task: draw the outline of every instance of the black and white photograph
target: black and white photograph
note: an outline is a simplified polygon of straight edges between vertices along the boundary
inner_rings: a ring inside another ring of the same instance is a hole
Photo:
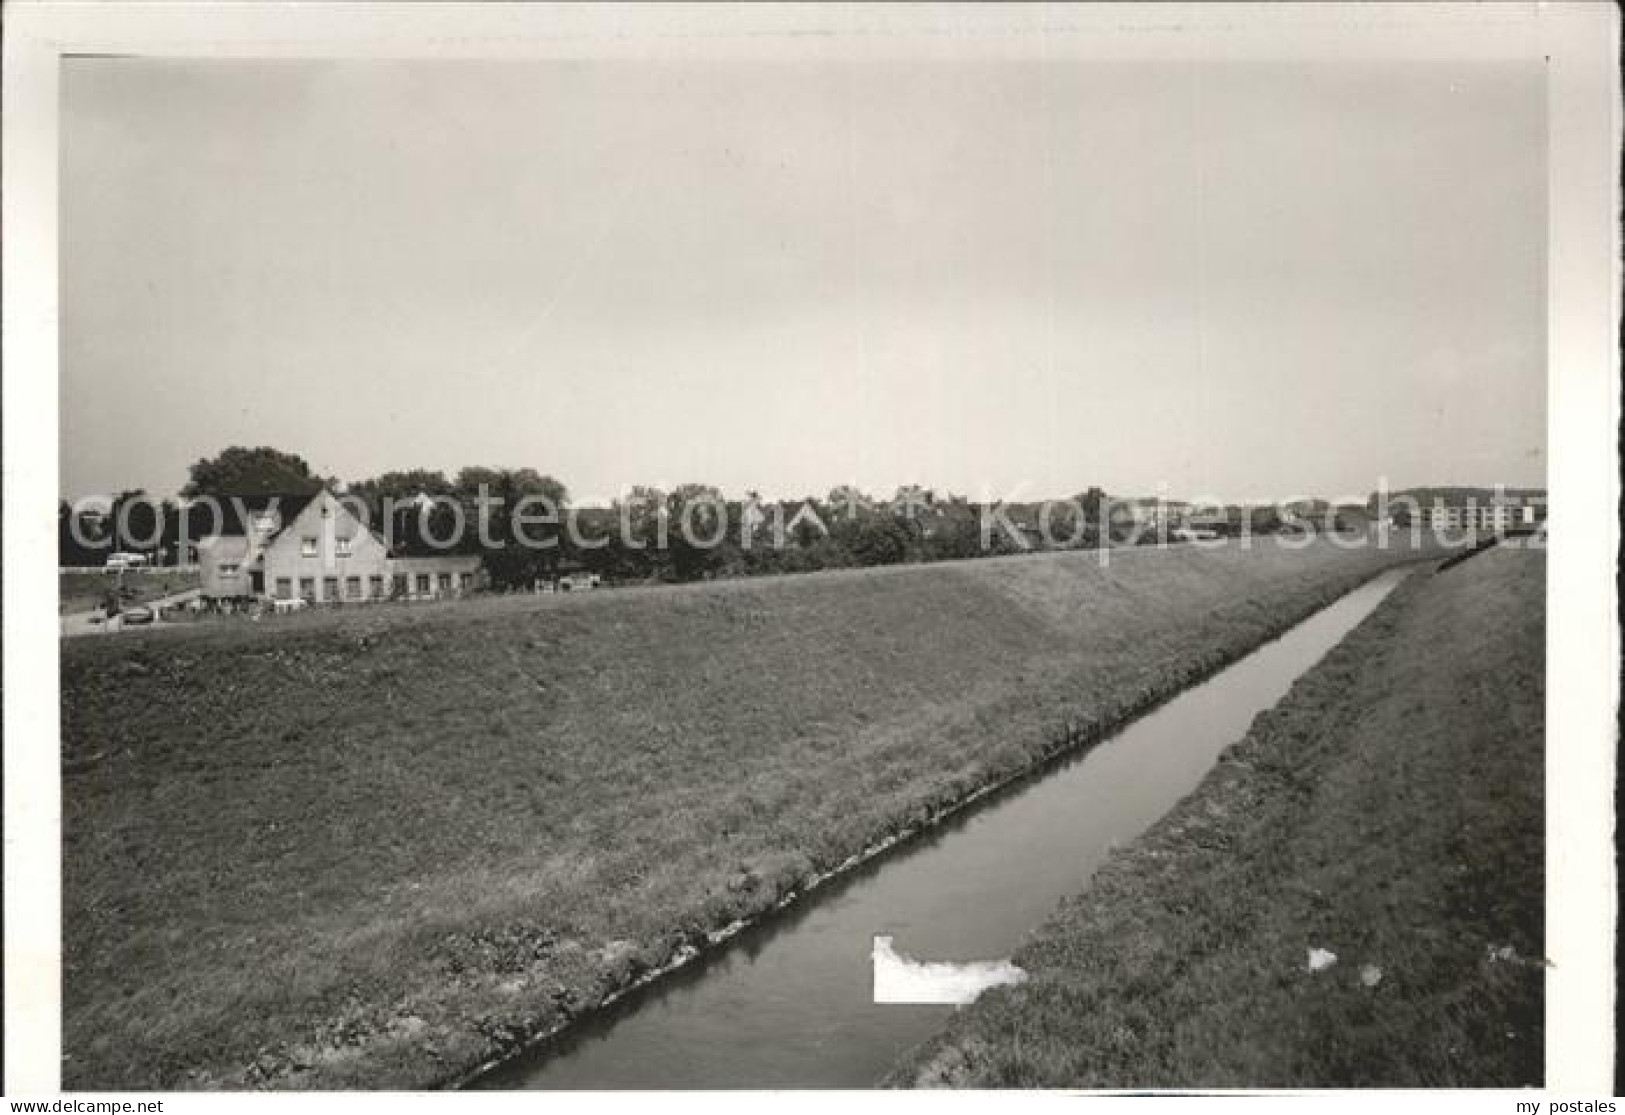
[[[717,1092],[980,1090],[1317,1096],[1362,1089],[1468,1091],[1507,1114],[1613,1110],[1615,705],[1618,690],[1617,9],[1579,4],[11,5],[6,9],[6,1094],[122,1096],[126,1111],[188,1110],[186,1093]]]

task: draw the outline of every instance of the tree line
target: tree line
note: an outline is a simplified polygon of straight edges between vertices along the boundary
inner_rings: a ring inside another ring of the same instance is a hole
[[[231,447],[193,464],[179,498],[153,499],[140,490],[124,491],[99,508],[74,508],[59,502],[59,551],[62,565],[99,565],[114,551],[146,552],[159,564],[180,564],[210,525],[182,512],[182,500],[308,495],[327,487],[353,503],[400,553],[467,553],[479,555],[495,588],[521,588],[564,571],[584,570],[613,581],[678,581],[957,559],[1025,551],[1036,546],[1089,548],[1134,537],[1134,526],[1117,518],[1104,491],[1092,487],[1067,500],[992,505],[910,484],[879,498],[846,484],[799,500],[767,500],[754,491],[730,500],[710,484],[687,483],[668,490],[637,486],[609,506],[571,508],[567,485],[532,468],[465,467],[450,475],[440,470],[398,470],[347,482],[318,475],[300,456],[268,447]],[[481,500],[499,500],[509,510],[528,497],[567,514],[569,519],[520,527],[506,514],[490,516],[485,530],[471,530]],[[1208,515],[1209,526],[1220,534],[1280,530],[1280,513],[1268,508],[1221,508]],[[987,515],[996,511],[999,528],[986,530]]]

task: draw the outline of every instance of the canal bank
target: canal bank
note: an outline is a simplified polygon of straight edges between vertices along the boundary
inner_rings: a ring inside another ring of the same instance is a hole
[[[286,627],[200,625],[165,638],[63,641],[63,1079],[71,1088],[333,1088],[442,1086],[561,1024],[592,1016],[607,998],[881,846],[978,793],[1088,742],[1258,646],[1380,571],[1419,556],[1317,543],[1304,547],[1171,548],[1103,566],[1089,553],[1032,555],[533,601],[491,600],[419,615],[337,614]]]
[[[1253,726],[1190,796],[1145,835],[1117,853],[1014,954],[1031,976],[1023,986],[989,992],[905,1057],[889,1081],[899,1086],[1102,1088],[1539,1087],[1543,1062],[1544,555],[1536,550],[1496,549],[1443,574],[1415,576]]]
[[[953,1007],[876,1004],[871,995],[870,951],[875,934],[893,936],[900,951],[923,959],[970,960],[1008,955],[1064,895],[1074,892],[1115,845],[1135,838],[1198,783],[1222,749],[1392,590],[1405,570],[1380,575],[1094,746],[944,820],[903,846],[840,874],[794,905],[739,931],[727,947],[703,953],[478,1078],[480,1087],[585,1088],[871,1087],[903,1052],[949,1020]]]

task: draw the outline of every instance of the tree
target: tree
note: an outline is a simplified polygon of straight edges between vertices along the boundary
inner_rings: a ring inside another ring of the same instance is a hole
[[[1092,486],[1076,497],[1076,501],[1081,510],[1086,521],[1097,526],[1102,522],[1104,508],[1107,502],[1106,493],[1099,487]]]
[[[832,539],[859,564],[864,566],[902,563],[917,556],[919,543],[917,526],[904,519],[887,516],[874,516],[841,522],[833,528]]]
[[[1282,517],[1280,511],[1272,506],[1258,506],[1248,509],[1249,521],[1249,532],[1254,534],[1277,533],[1282,527]]]
[[[529,468],[512,469],[471,466],[459,470],[452,491],[464,506],[467,535],[477,546],[493,584],[503,587],[524,587],[557,571],[563,543],[562,518],[568,502],[568,489],[559,481]],[[516,512],[522,512],[525,520],[522,526],[516,523]],[[482,509],[485,517],[484,540],[480,528]],[[553,522],[540,522],[552,512]],[[489,501],[483,509],[479,503],[481,499]]]
[[[373,478],[352,482],[345,486],[345,495],[360,500],[366,512],[368,525],[385,532],[392,539],[410,547],[419,540],[420,509],[413,501],[420,496],[438,497],[448,495],[454,490],[451,483],[440,470],[413,469],[404,471],[390,471]]]
[[[668,497],[670,563],[679,580],[698,579],[718,569],[729,555],[725,546],[728,524],[728,510],[719,490],[709,485],[689,483],[678,486]]]
[[[941,560],[972,558],[981,555],[980,543],[981,529],[979,513],[965,501],[958,501],[950,504],[941,521],[936,524],[928,541],[927,552],[930,557]]]
[[[354,494],[381,506],[385,498],[401,503],[419,494],[434,496],[450,494],[454,490],[451,482],[441,470],[419,469],[393,470],[368,479],[350,482],[345,488],[346,494]]]
[[[200,459],[189,468],[190,480],[180,493],[185,498],[280,495],[311,494],[322,487],[323,479],[315,475],[302,457],[266,446],[251,448],[233,446],[223,450],[216,457]]]
[[[119,550],[150,553],[161,546],[163,540],[162,505],[140,489],[120,492],[112,501],[109,522],[113,531],[115,548]]]
[[[100,566],[113,546],[112,540],[105,532],[105,517],[99,514],[77,511],[65,501],[59,501],[58,516],[58,544],[59,564],[65,566]]]
[[[873,508],[873,500],[854,485],[844,484],[831,489],[826,498],[827,520],[841,519],[850,520],[870,512]]]
[[[911,520],[933,511],[935,503],[935,493],[916,484],[899,486],[890,502],[890,507],[893,514]]]
[[[561,510],[567,505],[569,496],[567,487],[555,478],[541,474],[531,468],[508,469],[471,466],[460,469],[451,490],[464,499],[471,500],[480,497],[482,485],[487,496],[503,498],[509,510],[519,500],[529,496],[545,497]]]

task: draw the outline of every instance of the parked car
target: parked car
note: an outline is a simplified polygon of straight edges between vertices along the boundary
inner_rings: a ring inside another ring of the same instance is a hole
[[[145,568],[149,563],[148,558],[142,554],[126,552],[115,552],[109,556],[104,566],[104,572],[109,573],[119,572],[128,569]]]
[[[121,611],[119,615],[123,623],[127,625],[144,625],[154,623],[155,615],[151,608],[138,605]]]

